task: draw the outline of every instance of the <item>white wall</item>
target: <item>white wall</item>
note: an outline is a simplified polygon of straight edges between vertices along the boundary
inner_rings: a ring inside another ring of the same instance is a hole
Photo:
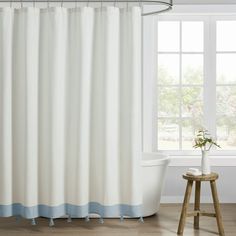
[[[162,203],[182,203],[185,191],[186,185],[186,180],[182,179],[182,174],[189,168],[186,166],[171,166],[168,168],[167,175],[165,185],[161,200]],[[221,203],[236,203],[236,189],[235,185],[236,177],[236,166],[230,167],[223,167],[215,166],[211,169],[219,174],[219,179],[216,181],[217,185],[219,198]],[[212,202],[210,186],[209,181],[202,184],[201,202],[207,203]],[[193,203],[194,189],[193,187],[192,194],[192,198],[191,200]],[[195,167],[198,168],[200,167]]]
[[[183,5],[192,4],[211,4],[209,5],[214,4],[212,5],[219,4],[235,4],[235,0],[173,0],[173,4],[185,4]]]

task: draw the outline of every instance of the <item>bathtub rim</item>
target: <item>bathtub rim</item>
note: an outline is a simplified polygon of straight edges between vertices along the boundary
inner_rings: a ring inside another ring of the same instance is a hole
[[[143,152],[142,155],[141,166],[144,167],[158,166],[162,166],[166,165],[166,166],[170,163],[171,159],[169,156],[160,152]],[[153,158],[147,159],[145,159],[145,156],[153,156]]]

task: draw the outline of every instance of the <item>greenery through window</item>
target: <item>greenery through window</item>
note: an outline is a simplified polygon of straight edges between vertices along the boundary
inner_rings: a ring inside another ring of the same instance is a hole
[[[205,29],[206,25],[206,20],[175,20],[170,19],[168,20],[159,20],[157,24],[157,110],[157,146],[158,150],[193,150],[193,138],[198,129],[210,123],[212,133],[216,134],[219,143],[224,150],[229,150],[236,149],[236,66],[234,65],[236,61],[236,21],[216,21],[210,26],[216,29],[208,32]],[[211,47],[209,38],[207,42],[206,32],[211,33],[216,46],[212,50],[206,50],[207,46]],[[209,73],[204,73],[208,70],[212,71]],[[211,59],[213,63],[206,61]],[[210,89],[205,87],[210,85]]]
[[[217,137],[219,141],[224,149],[236,149],[236,65],[236,21],[227,21],[216,21],[216,33],[217,37],[216,46],[216,117]]]

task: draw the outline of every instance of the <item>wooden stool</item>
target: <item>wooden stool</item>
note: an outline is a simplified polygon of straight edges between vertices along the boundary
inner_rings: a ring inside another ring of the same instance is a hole
[[[181,215],[178,228],[178,234],[181,235],[183,234],[186,218],[190,216],[194,216],[194,227],[195,229],[199,229],[199,216],[203,216],[216,217],[219,234],[219,235],[224,236],[224,232],[221,214],[220,209],[219,201],[217,193],[216,185],[215,180],[218,179],[218,174],[214,173],[210,173],[212,174],[197,176],[183,175],[183,178],[187,180],[187,185],[183,203]],[[214,205],[215,213],[210,213],[203,211],[200,210],[200,197],[201,185],[201,181],[210,181],[211,189],[213,200]],[[192,189],[193,181],[196,181],[195,196],[194,211],[188,212],[187,211]]]

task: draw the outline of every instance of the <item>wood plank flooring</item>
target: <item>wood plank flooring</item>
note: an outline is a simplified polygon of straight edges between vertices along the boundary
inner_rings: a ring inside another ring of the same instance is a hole
[[[99,223],[99,219],[92,219],[91,222],[86,222],[81,219],[74,219],[71,223],[67,223],[65,219],[55,219],[55,227],[48,227],[48,220],[44,218],[37,218],[37,226],[31,226],[31,222],[22,218],[18,224],[13,217],[7,218],[0,218],[0,236],[29,236],[33,235],[58,236],[159,236],[171,236],[176,235],[181,208],[181,204],[163,204],[160,209],[159,214],[151,217],[145,218],[145,222],[141,223],[135,219],[126,219],[122,222],[117,219],[105,219],[103,224]],[[184,235],[189,236],[211,236],[218,235],[217,227],[215,218],[200,217],[200,230],[193,230],[193,217],[187,219],[186,226],[185,225]],[[222,204],[221,206],[224,226],[226,236],[236,236],[236,204]],[[213,206],[210,204],[202,204],[202,209],[213,210]],[[191,209],[192,205],[188,208]]]

